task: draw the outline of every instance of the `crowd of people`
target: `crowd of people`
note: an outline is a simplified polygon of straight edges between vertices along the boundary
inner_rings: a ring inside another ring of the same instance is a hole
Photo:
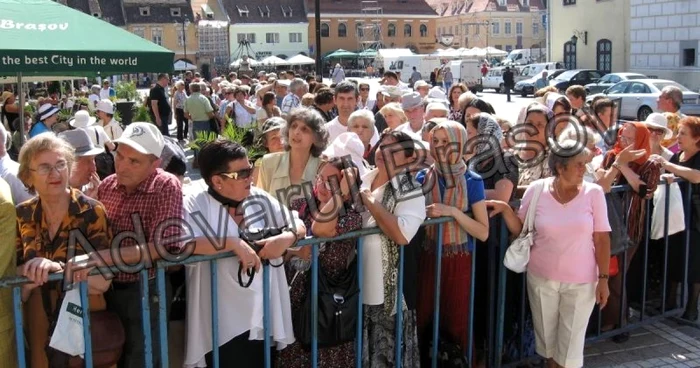
[[[547,367],[582,367],[584,341],[596,303],[603,312],[602,330],[611,331],[626,324],[627,295],[622,281],[644,239],[645,211],[661,183],[679,177],[682,192],[692,185],[690,228],[670,237],[668,307],[676,309],[686,261],[690,294],[683,318],[697,320],[700,289],[700,252],[692,246],[685,260],[684,242],[687,231],[691,245],[700,241],[700,119],[681,114],[682,93],[668,86],[659,99],[660,113],[640,122],[618,122],[614,102],[603,97],[586,104],[585,89],[572,87],[564,93],[544,87],[514,122],[499,118],[493,106],[443,75],[444,88],[416,80],[411,89],[391,70],[383,74],[378,92],[372,97],[369,84],[339,77],[330,85],[290,73],[233,74],[207,81],[189,72],[173,84],[168,74],[160,74],[147,99],[153,123],[136,122],[124,127],[114,120],[114,106],[107,97],[94,100],[97,119],[85,111],[76,112],[67,131],[53,130],[57,108],[50,103],[41,104],[15,160],[9,154],[17,128],[12,92],[2,94],[3,110],[10,126],[0,128],[0,208],[3,217],[0,276],[25,275],[32,283],[22,286],[31,367],[66,366],[71,356],[48,346],[65,292],[60,282],[48,282],[49,274],[67,271],[73,281],[89,283],[90,311],[107,311],[117,316],[125,336],[118,367],[142,367],[145,359],[138,264],[150,266],[157,260],[182,261],[186,256],[232,252],[236,257],[185,265],[186,314],[185,367],[212,367],[216,348],[220,366],[261,367],[265,358],[261,265],[270,264],[270,334],[275,367],[306,367],[311,361],[308,337],[312,261],[319,262],[319,288],[333,286],[335,302],[326,302],[319,292],[319,307],[335,308],[335,315],[320,314],[318,363],[323,367],[350,367],[358,357],[364,367],[429,366],[437,277],[440,281],[440,340],[464,356],[471,343],[476,352],[473,365],[485,366],[487,300],[493,291],[486,286],[487,260],[478,261],[472,278],[472,257],[477,247],[496,247],[503,242],[496,219],[501,217],[514,237],[531,221],[536,229],[526,275],[529,326],[536,352],[547,360]],[[199,133],[220,133],[228,123],[251,130],[267,154],[253,162],[244,144],[220,138],[197,148],[192,166],[199,169],[202,180],[189,182],[183,147]],[[354,239],[332,240],[319,245],[317,259],[309,247],[296,246],[305,237],[333,238],[359,229],[377,227],[382,232],[363,237],[361,258]],[[86,254],[103,265],[121,266],[115,275],[95,274],[75,257]],[[149,271],[151,326],[157,326],[159,301],[153,267]],[[6,323],[0,353],[7,359],[15,359],[11,322]],[[363,293],[362,335],[354,336],[357,309],[353,289]],[[0,293],[0,313],[11,320],[11,293]],[[519,283],[509,282],[508,306],[519,306]],[[452,217],[443,225],[421,226],[427,218]],[[76,228],[91,247],[78,246],[71,240]],[[620,257],[617,233],[625,234],[626,257]],[[610,205],[622,202],[624,219],[615,218]],[[217,299],[212,299],[212,266],[217,271]],[[611,186],[628,184],[631,190],[622,194],[611,193]],[[153,328],[153,352],[159,352],[159,329]],[[212,322],[212,300],[218,301],[218,318]],[[176,137],[170,139],[169,122],[176,120]],[[356,283],[358,263],[363,267],[362,285]],[[218,331],[218,347],[211,341],[214,324]],[[402,331],[395,332],[397,314],[401,315]],[[362,339],[362,351],[355,351],[354,339]],[[398,336],[402,361],[395,362]],[[472,298],[475,318],[471,327],[469,317]],[[437,276],[435,257],[443,259]],[[522,199],[519,209],[511,206],[514,199]],[[154,353],[153,366],[159,366],[159,354]],[[172,290],[167,283],[168,309]]]

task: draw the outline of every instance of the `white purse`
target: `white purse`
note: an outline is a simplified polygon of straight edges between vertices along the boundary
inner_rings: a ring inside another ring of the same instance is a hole
[[[511,244],[506,251],[504,259],[504,263],[505,267],[516,273],[521,273],[526,270],[530,256],[530,249],[533,243],[533,239],[535,231],[534,225],[535,221],[535,213],[538,201],[548,179],[542,179],[532,183],[533,197],[530,202],[523,226],[520,235]]]

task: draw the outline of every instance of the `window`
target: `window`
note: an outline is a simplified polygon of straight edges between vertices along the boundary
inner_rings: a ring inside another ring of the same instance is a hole
[[[162,29],[160,28],[153,28],[151,31],[152,42],[160,46],[162,46]]]
[[[140,15],[143,16],[149,16],[150,14],[150,8],[148,7],[140,7],[139,10]]]
[[[495,45],[495,48],[499,50],[502,50],[503,49],[502,45]]]
[[[518,35],[522,35],[523,33],[523,26],[522,22],[517,22],[516,25],[516,34]]]
[[[182,16],[181,15],[181,9],[179,8],[170,8],[170,10],[171,16],[176,17]]]
[[[465,35],[469,35],[469,26],[468,24],[464,24],[464,33]]]
[[[480,34],[480,27],[482,26],[478,25],[475,28],[474,34],[476,35]]]
[[[356,36],[359,38],[364,37],[364,31],[363,27],[364,27],[363,23],[358,22],[357,24],[356,22]]]
[[[270,10],[268,6],[262,7],[258,6],[258,9],[261,17],[266,18],[264,17],[269,18],[270,16]]]
[[[513,48],[512,45],[506,45],[505,47],[505,51],[507,52],[511,52]]]
[[[426,25],[425,24],[421,24],[419,28],[421,37],[428,37],[428,30]]]
[[[453,32],[453,28],[451,25],[449,28],[449,33],[447,34],[455,34]]]
[[[602,39],[597,42],[597,67],[596,69],[601,71],[604,73],[610,73],[612,68],[611,62],[612,54],[612,42],[606,39]]]
[[[322,23],[321,26],[321,37],[325,37],[325,38],[329,37],[330,29],[328,24],[326,23]]]
[[[576,69],[576,44],[569,41],[564,44],[564,67],[569,70]]]
[[[266,43],[271,44],[279,43],[279,33],[266,33]]]
[[[493,22],[492,25],[492,34],[497,35],[500,33],[500,23],[496,22]]]
[[[455,34],[459,35],[460,33],[461,35],[461,27],[462,29],[461,25],[456,25],[455,28]]]
[[[533,36],[535,36],[539,35],[539,24],[537,23],[533,23],[532,26],[532,30]]]
[[[522,6],[525,7],[529,7],[529,0],[523,0],[522,2]]]
[[[409,24],[405,24],[404,27],[404,37],[411,37],[412,35],[412,26]]]
[[[237,36],[237,40],[239,43],[244,41],[248,41],[250,43],[255,43],[256,41],[255,33],[238,33]]]
[[[506,35],[510,35],[511,33],[511,22],[509,21],[504,23],[504,30]]]
[[[132,33],[140,37],[145,38],[145,29],[142,27],[136,27],[132,29]]]
[[[289,33],[289,42],[292,43],[301,43],[302,41],[302,33]]]
[[[283,15],[283,17],[292,17],[292,8],[289,6],[285,7],[284,5],[280,5]]]
[[[236,7],[238,11],[240,17],[246,17],[246,19],[249,15],[249,11],[247,7],[248,6],[239,7],[241,6],[236,5]]]
[[[623,82],[616,84],[609,89],[607,93],[610,94],[620,94],[625,92],[625,91],[631,83],[632,82]]]
[[[696,64],[696,49],[694,48],[684,48],[682,54],[683,58],[683,62],[682,66],[695,66]]]
[[[563,5],[574,5],[576,4],[576,0],[563,0]]]
[[[396,35],[396,28],[395,24],[391,23],[388,26],[388,37],[395,37]]]
[[[338,26],[338,37],[346,37],[347,35],[347,27],[345,23],[340,23]]]
[[[650,89],[646,84],[637,82],[633,82],[629,88],[629,93],[634,94],[647,94],[652,93]]]

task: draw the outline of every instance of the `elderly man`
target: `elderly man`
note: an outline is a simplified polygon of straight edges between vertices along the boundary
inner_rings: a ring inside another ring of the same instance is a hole
[[[294,78],[296,79],[292,80],[289,86],[289,92],[284,98],[282,102],[281,111],[284,114],[288,114],[294,109],[301,106],[301,97],[308,92],[308,84],[303,80],[299,78]]]
[[[0,144],[0,157],[0,177],[6,181],[10,188],[13,203],[18,204],[30,199],[34,197],[27,191],[27,189],[24,184],[19,180],[17,176],[19,168],[19,164],[11,159],[6,150],[7,143],[10,139],[10,134],[5,130],[4,126],[0,123]]]
[[[683,93],[678,87],[672,86],[665,86],[662,90],[657,100],[657,108],[663,112],[667,119],[668,124],[668,128],[672,130],[673,134],[672,138],[667,140],[663,140],[661,144],[670,150],[674,153],[678,153],[679,149],[677,141],[678,128],[678,124],[682,118],[687,116],[680,111],[683,103]]]
[[[426,81],[422,80],[417,80],[419,81],[415,82],[413,87],[415,91],[419,93],[422,98],[426,98],[427,97],[430,90],[430,86]]]
[[[172,260],[179,254],[183,246],[178,239],[184,232],[180,226],[163,226],[169,222],[183,218],[183,197],[181,183],[175,176],[160,169],[161,157],[164,146],[164,138],[156,126],[149,123],[132,123],[125,130],[118,142],[115,162],[116,174],[106,178],[98,187],[98,200],[103,203],[115,238],[123,237],[113,258],[110,249],[97,252],[107,265],[118,264],[123,271],[128,267],[129,272],[119,272],[113,280],[112,288],[104,294],[108,308],[119,316],[126,332],[126,342],[118,367],[131,368],[146,366],[140,303],[142,298],[138,271],[149,266],[151,262],[161,258]],[[155,267],[148,271],[150,315],[152,330],[152,352],[158,352],[160,343],[158,326],[159,302],[155,280]],[[153,367],[160,366],[159,354],[153,353]],[[171,284],[166,282],[166,289]]]
[[[75,150],[75,161],[72,167],[69,179],[69,185],[73,188],[79,189],[88,196],[93,198],[97,198],[97,190],[100,182],[96,167],[95,158],[97,155],[104,152],[104,148],[94,146],[93,142],[90,138],[86,130],[80,129],[75,129],[61,132],[58,136],[70,144]]]
[[[196,138],[198,133],[208,133],[210,129],[209,119],[214,118],[215,114],[212,106],[208,98],[201,93],[202,89],[207,87],[204,83],[192,82],[190,86],[191,93],[185,102],[184,110],[186,118],[192,121],[192,129],[194,137]],[[193,162],[193,168],[198,167],[196,158]],[[197,152],[195,149],[195,156]]]
[[[325,125],[329,135],[328,143],[330,144],[339,135],[348,131],[348,127],[347,126],[349,117],[356,109],[358,93],[355,84],[346,81],[338,84],[335,88],[334,102],[338,110],[338,116]],[[375,131],[370,143],[373,145],[378,141],[379,137],[378,133]]]
[[[434,118],[448,118],[449,110],[445,104],[440,102],[432,102],[427,105],[424,121],[429,121]]]
[[[422,130],[424,122],[424,101],[418,92],[411,92],[403,95],[402,98],[402,108],[407,117],[408,122],[402,124],[395,129],[404,132],[418,139],[421,139]]]

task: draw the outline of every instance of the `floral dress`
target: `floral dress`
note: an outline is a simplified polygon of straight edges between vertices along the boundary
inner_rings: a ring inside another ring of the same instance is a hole
[[[350,261],[355,255],[356,238],[330,243],[322,243],[319,247],[319,264],[323,271],[330,277],[336,277],[345,272]],[[303,305],[309,291],[309,285],[307,281],[307,270],[310,271],[310,262],[298,261],[293,260],[286,265],[287,277],[290,288],[290,297],[293,317]],[[318,367],[350,367],[355,365],[354,341],[350,341],[342,345],[318,349]],[[279,352],[276,366],[282,368],[305,368],[311,366],[311,353],[307,350],[298,341]],[[345,214],[339,217],[336,229],[338,235],[361,229],[362,225],[362,218],[360,214],[347,206]],[[300,198],[291,202],[290,209],[298,211],[299,218],[303,220],[307,229],[311,228],[313,218],[306,199]]]

